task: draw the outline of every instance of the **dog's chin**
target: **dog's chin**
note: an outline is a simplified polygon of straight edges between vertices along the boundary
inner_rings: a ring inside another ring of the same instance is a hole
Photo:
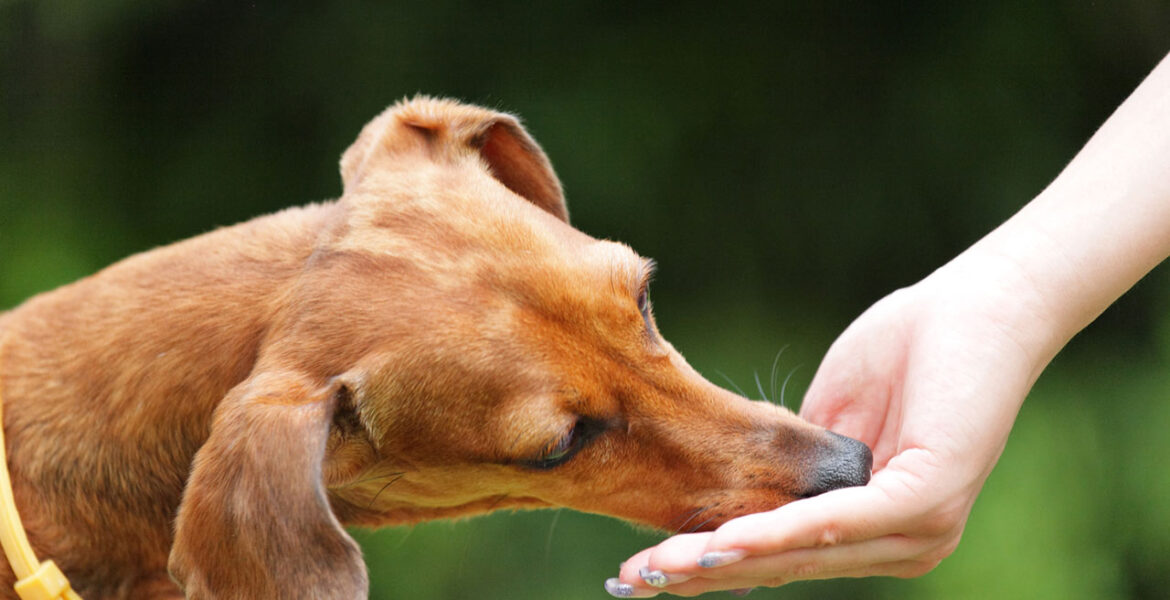
[[[816,488],[792,492],[775,489],[758,488],[730,491],[715,498],[709,498],[706,503],[700,501],[690,508],[675,511],[664,519],[645,527],[670,534],[693,533],[712,531],[729,521],[746,515],[770,511],[790,503],[840,488],[865,485],[870,478],[869,467],[870,463],[866,461],[863,468],[850,469],[848,477],[834,477],[828,484],[824,483],[825,477],[818,478]]]
[[[730,520],[755,513],[765,512],[799,499],[797,496],[776,490],[756,488],[716,493],[715,498],[710,495],[692,498],[689,505],[661,506],[661,512],[638,515],[622,514],[618,511],[597,513],[624,521],[636,530],[645,533],[672,535],[712,531]]]
[[[789,503],[798,498],[785,495],[784,497],[775,497],[766,501],[755,498],[740,500],[733,499],[714,505],[698,506],[673,518],[663,530],[670,534],[693,533],[713,531],[725,523],[736,518],[751,514],[769,511]]]
[[[541,499],[532,497],[516,497],[500,494],[457,505],[445,506],[436,506],[405,504],[382,505],[375,507],[364,506],[334,499],[330,502],[340,521],[348,525],[372,527],[411,525],[434,520],[454,520],[478,516],[501,510],[533,510],[558,507]]]

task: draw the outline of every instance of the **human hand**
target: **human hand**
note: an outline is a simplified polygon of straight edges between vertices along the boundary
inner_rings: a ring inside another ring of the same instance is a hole
[[[708,591],[781,585],[796,580],[868,575],[914,576],[926,573],[955,549],[976,496],[1002,451],[1018,409],[1038,375],[1063,344],[1170,253],[1170,191],[1165,174],[1170,135],[1170,58],[1164,58],[1048,188],[1006,223],[920,283],[885,298],[856,320],[831,347],[807,393],[801,414],[809,420],[866,443],[874,453],[874,475],[867,486],[841,489],[727,522],[711,533],[677,535],[632,557],[605,587],[614,596],[647,597],[662,591],[689,596]]]
[[[714,590],[730,590],[779,585],[798,580],[881,575],[904,577],[924,575],[955,550],[973,503],[1002,450],[1018,409],[1036,377],[1051,357],[1044,335],[1043,307],[1030,294],[1026,278],[975,276],[986,264],[968,262],[945,267],[917,285],[892,294],[858,318],[831,347],[808,390],[801,413],[808,420],[866,443],[874,452],[874,474],[868,486],[836,490],[765,512],[735,519],[708,533],[677,535],[633,556],[622,566],[620,578],[607,581],[606,588],[614,596],[649,597],[662,591],[687,596]]]

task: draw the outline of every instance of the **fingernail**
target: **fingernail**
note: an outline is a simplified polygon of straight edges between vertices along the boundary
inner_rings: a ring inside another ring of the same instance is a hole
[[[731,564],[739,561],[746,557],[746,552],[739,550],[723,551],[709,552],[703,555],[698,559],[697,563],[700,567],[707,568],[719,567]]]
[[[639,576],[649,585],[660,588],[667,586],[670,582],[670,578],[661,570],[650,570],[649,567],[643,567],[639,569]]]
[[[605,590],[612,596],[622,598],[631,597],[634,592],[634,588],[632,584],[621,583],[618,578],[610,578],[605,581]]]
[[[754,588],[742,588],[744,589],[732,590],[729,593],[735,596],[740,597],[746,596],[754,590]]]

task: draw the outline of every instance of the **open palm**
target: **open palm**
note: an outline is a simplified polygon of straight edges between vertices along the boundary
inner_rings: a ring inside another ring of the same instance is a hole
[[[857,319],[832,346],[815,376],[800,413],[805,419],[867,443],[874,452],[874,475],[868,486],[843,489],[728,522],[715,532],[675,536],[633,557],[623,567],[621,580],[632,597],[651,595],[658,590],[647,585],[638,574],[655,574],[648,581],[666,582],[665,592],[688,596],[707,591],[781,585],[794,580],[873,575],[918,576],[930,570],[955,549],[974,500],[1002,450],[1020,404],[1045,361],[1029,352],[1021,334],[982,308],[1003,298],[985,287],[976,294],[962,289],[962,279],[938,273],[915,286],[892,294]],[[697,562],[705,555],[720,566],[703,568]]]

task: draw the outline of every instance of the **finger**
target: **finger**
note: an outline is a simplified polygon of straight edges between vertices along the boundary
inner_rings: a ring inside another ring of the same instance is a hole
[[[642,551],[625,562],[620,578],[622,582],[636,584],[643,579],[642,571],[666,575],[668,581],[677,582],[689,576],[719,577],[710,571],[752,555],[774,555],[801,548],[830,547],[882,537],[896,532],[914,516],[912,511],[896,507],[890,497],[872,483],[868,487],[847,488],[789,504],[772,511],[740,517],[724,524],[713,533],[685,534],[669,538],[653,548]],[[653,583],[661,583],[661,576],[655,576]]]
[[[689,578],[731,581],[729,589],[739,588],[742,576],[758,582],[829,577],[838,572],[855,572],[857,576],[881,573],[875,565],[900,564],[909,560],[914,566],[923,564],[917,557],[954,536],[949,532],[926,532],[919,536],[914,535],[923,520],[923,497],[914,497],[918,475],[890,469],[877,474],[869,486],[838,490],[787,505],[770,512],[741,517],[724,524],[716,532],[675,536],[632,557],[623,569],[620,582],[629,585],[631,593],[652,595],[654,587],[648,584],[668,585],[671,593]],[[774,565],[759,561],[757,570],[749,572],[751,561],[773,557]],[[739,570],[722,571],[737,564]],[[877,542],[868,546],[861,544],[870,540]],[[810,550],[804,554],[793,552],[802,549]]]
[[[736,563],[699,572],[697,576],[707,579],[747,580],[760,581],[776,578],[786,581],[792,581],[823,578],[827,574],[847,572],[873,575],[878,573],[866,572],[876,566],[918,559],[934,549],[935,543],[899,535],[892,535],[871,540],[825,548],[806,548],[768,555],[750,556]]]
[[[689,573],[697,570],[696,557],[702,555],[712,535],[709,531],[704,533],[677,535],[663,541],[656,546],[639,552],[623,563],[619,578],[621,582],[639,585],[653,585],[659,587],[684,580],[689,577]]]
[[[666,588],[673,593],[677,585],[693,578],[701,578],[710,580],[751,581],[763,586],[767,580],[791,581],[822,578],[840,572],[875,574],[865,572],[875,566],[913,560],[918,560],[936,547],[935,541],[908,537],[903,535],[889,535],[880,538],[822,548],[803,548],[772,554],[750,555],[730,564],[707,568],[686,562],[703,542],[702,536],[692,536],[679,540],[668,540],[659,548],[648,549],[633,557],[623,565],[619,581],[641,589]]]
[[[696,577],[680,584],[670,586],[662,590],[653,590],[647,589],[644,593],[651,594],[656,592],[687,597],[696,596],[707,592],[737,590],[764,587],[778,587],[796,581],[777,576],[756,577],[724,579],[709,579],[702,577]],[[911,577],[921,575],[930,570],[928,564],[917,561],[896,561],[894,562],[870,565],[861,569],[837,571],[824,571],[804,579],[811,580],[876,576]]]
[[[909,483],[900,480],[907,475],[886,470],[876,474],[868,486],[835,490],[813,498],[797,501],[768,512],[743,516],[725,523],[714,532],[704,553],[739,551],[749,554],[773,554],[799,548],[826,547],[876,538],[895,533],[908,533],[914,531],[916,519],[921,517],[921,497],[915,502],[908,502],[886,491],[885,487],[890,486],[900,489],[910,489]]]
[[[683,574],[697,569],[697,558],[703,554],[710,543],[713,536],[712,532],[692,534],[677,535],[665,540],[654,547],[648,558],[648,567],[668,573]]]

